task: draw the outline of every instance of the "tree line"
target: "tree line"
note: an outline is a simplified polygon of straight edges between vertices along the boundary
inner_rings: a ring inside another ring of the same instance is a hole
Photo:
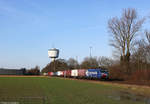
[[[72,58],[67,59],[69,60],[62,59],[58,59],[54,62],[56,63],[52,62],[46,65],[47,66],[43,68],[42,70],[43,74],[45,71],[46,73],[49,72],[53,71],[51,72],[58,71],[68,70],[75,69],[86,69],[97,68],[101,68],[99,67],[103,68],[107,68],[109,67],[113,64],[113,60],[109,58],[102,56],[104,57],[85,57],[84,59],[80,64],[76,59]],[[55,70],[54,67],[54,63],[55,65]]]
[[[24,75],[40,75],[41,74],[40,71],[40,67],[39,66],[35,66],[35,67],[30,69],[22,68],[23,71],[24,69]]]

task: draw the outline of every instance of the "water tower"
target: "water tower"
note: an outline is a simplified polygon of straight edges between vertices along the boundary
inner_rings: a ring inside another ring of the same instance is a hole
[[[48,52],[48,57],[52,59],[51,60],[53,63],[53,67],[54,69],[53,70],[55,71],[55,61],[57,57],[58,59],[59,55],[59,50],[55,48],[51,48],[53,49],[49,49]]]
[[[52,61],[56,61],[54,60],[59,57],[59,50],[55,48],[50,49],[48,50],[48,54],[49,58],[51,58]]]

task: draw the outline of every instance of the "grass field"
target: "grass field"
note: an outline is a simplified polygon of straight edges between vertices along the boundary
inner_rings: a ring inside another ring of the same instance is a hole
[[[144,96],[144,94],[137,89],[137,91],[133,91],[128,88],[113,85],[109,84],[105,84],[93,83],[85,81],[72,80],[56,78],[40,77],[0,77],[0,102],[9,101],[16,101],[20,102],[21,99],[24,103],[28,104],[32,104],[32,103],[36,104],[40,103],[51,104],[150,104],[150,99],[147,98],[149,97]],[[18,98],[19,100],[16,99]]]

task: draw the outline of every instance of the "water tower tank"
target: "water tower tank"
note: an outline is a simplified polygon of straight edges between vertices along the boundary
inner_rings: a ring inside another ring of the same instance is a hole
[[[48,57],[52,59],[52,61],[56,59],[54,58],[58,58],[59,54],[59,50],[55,48],[51,49],[49,49],[48,52]]]

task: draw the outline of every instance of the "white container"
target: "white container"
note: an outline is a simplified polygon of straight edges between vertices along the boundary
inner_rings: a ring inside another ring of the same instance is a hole
[[[76,70],[71,70],[71,76],[73,77],[77,77],[78,75],[78,70],[74,69]]]
[[[58,71],[57,74],[57,76],[61,76],[61,71]]]
[[[49,74],[47,73],[43,73],[44,76],[47,76]]]
[[[60,76],[63,76],[63,71],[60,71]]]

